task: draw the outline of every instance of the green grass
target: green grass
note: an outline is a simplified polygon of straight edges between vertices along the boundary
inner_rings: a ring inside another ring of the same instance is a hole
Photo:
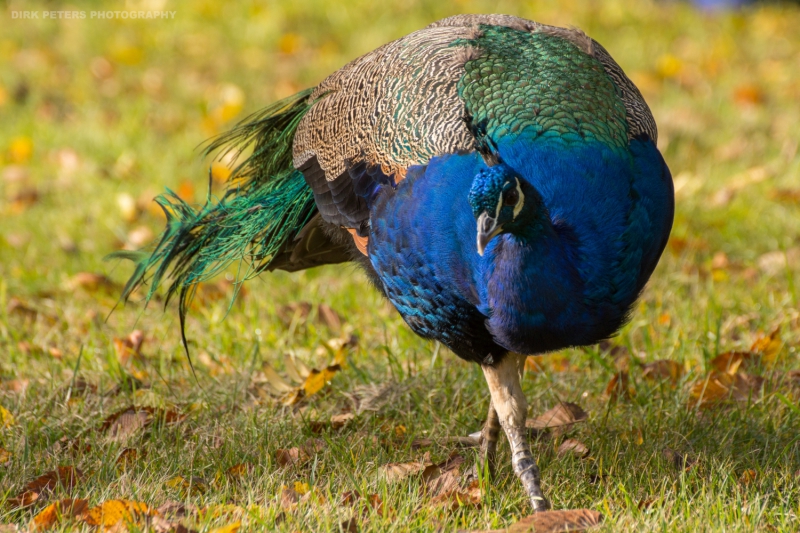
[[[274,273],[247,283],[247,294],[229,310],[225,297],[192,309],[187,328],[197,376],[196,382],[181,349],[176,309],[131,304],[112,313],[117,293],[75,287],[73,277],[80,272],[102,273],[121,284],[131,272],[128,263],[103,263],[102,257],[144,232],[159,233],[164,221],[147,208],[127,222],[118,205],[120,194],[147,201],[168,186],[201,203],[205,196],[206,167],[194,147],[251,111],[317,82],[350,59],[441,17],[461,12],[507,12],[554,24],[580,26],[604,45],[642,89],[659,124],[661,148],[675,176],[678,203],[673,239],[631,320],[614,342],[627,348],[635,361],[675,359],[691,371],[674,387],[646,383],[637,364],[631,364],[632,400],[609,403],[602,394],[615,369],[612,357],[595,349],[566,351],[547,360],[545,373],[527,375],[524,384],[534,417],[561,400],[578,402],[591,416],[568,433],[591,448],[590,459],[559,458],[553,451],[563,437],[535,442],[546,492],[556,509],[587,507],[606,514],[606,531],[797,531],[800,526],[800,391],[779,379],[788,370],[800,368],[798,294],[800,276],[800,9],[774,6],[733,14],[702,15],[679,3],[418,1],[387,3],[304,0],[224,4],[178,0],[162,8],[178,11],[173,21],[22,21],[3,13],[0,61],[0,402],[17,420],[0,431],[0,446],[13,454],[0,469],[0,523],[26,524],[42,506],[12,511],[6,504],[28,480],[60,465],[75,465],[87,474],[72,493],[96,505],[107,499],[125,498],[157,505],[176,499],[200,506],[231,503],[252,509],[242,528],[249,530],[336,531],[352,512],[334,505],[347,490],[381,495],[385,512],[358,517],[360,531],[426,531],[504,527],[530,511],[502,443],[498,481],[486,489],[481,507],[435,508],[415,480],[387,485],[378,474],[380,464],[418,460],[426,450],[438,462],[453,450],[448,444],[412,450],[414,437],[465,435],[479,429],[489,400],[480,369],[413,335],[355,267],[343,265],[294,274]],[[282,306],[299,301],[330,304],[360,341],[330,385],[293,410],[270,398],[253,379],[266,362],[283,372],[285,354],[293,352],[307,365],[321,368],[333,358],[323,343],[340,334],[313,320],[286,326],[279,317]],[[698,411],[687,407],[689,389],[719,352],[748,348],[759,335],[780,326],[784,345],[774,368],[755,370],[769,379],[763,394],[737,406]],[[128,442],[113,441],[97,429],[106,417],[130,405],[170,407],[188,415],[179,425],[154,425]],[[364,385],[394,383],[397,396],[379,412],[361,414],[343,428],[314,435],[312,421],[325,420],[352,405],[347,395]],[[323,438],[327,446],[305,467],[284,469],[276,464],[276,450],[301,444],[311,437]],[[326,501],[305,501],[278,521],[280,488],[298,481],[313,485]],[[137,328],[144,331],[143,359],[121,364],[112,342]],[[255,466],[241,483],[212,483],[217,473],[247,461]],[[165,484],[176,476],[204,478],[206,492],[185,494]],[[664,456],[667,447],[699,460],[687,473]],[[146,454],[125,471],[114,460],[125,446]],[[46,2],[7,3],[9,9],[59,9]],[[140,382],[133,390],[104,394],[133,374]],[[195,522],[200,529],[228,524],[233,518],[221,517]],[[109,8],[101,2],[78,1],[75,9]],[[63,437],[82,440],[75,450],[56,445]],[[135,9],[159,9],[161,2],[141,1]],[[636,504],[651,497],[659,502],[641,511]],[[79,391],[78,375],[97,390]],[[752,468],[756,479],[744,484],[742,474]],[[19,301],[37,314],[20,312]]]

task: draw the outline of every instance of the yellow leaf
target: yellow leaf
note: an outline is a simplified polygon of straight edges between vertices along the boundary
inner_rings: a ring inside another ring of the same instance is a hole
[[[239,520],[228,525],[213,529],[208,533],[236,533],[241,526],[241,522]]]
[[[232,173],[232,169],[220,162],[214,161],[211,166],[210,170],[212,179],[216,182],[222,184],[226,182],[230,177]]]
[[[2,465],[10,461],[12,457],[12,453],[4,448],[0,447],[0,465]]]
[[[18,137],[13,138],[9,146],[9,156],[12,163],[21,164],[26,163],[31,158],[33,151],[33,142],[28,136],[18,136]]]
[[[303,388],[306,396],[310,396],[316,393],[324,387],[333,377],[340,368],[340,365],[334,364],[322,370],[323,371],[312,370],[304,383]]]
[[[780,326],[767,336],[757,339],[751,347],[751,351],[760,354],[762,361],[768,364],[774,363],[783,346],[783,342],[780,335]]]
[[[0,405],[0,428],[5,428],[13,426],[15,423],[15,419],[13,415],[6,409]]]
[[[86,514],[84,519],[87,524],[94,526],[114,526],[120,522],[135,523],[145,516],[153,516],[159,514],[154,510],[150,509],[145,503],[126,500],[108,500],[100,505],[89,510]]]
[[[48,529],[58,524],[62,519],[66,519],[82,515],[88,508],[88,500],[84,499],[63,499],[47,506],[34,517],[31,526],[31,530],[39,530]]]
[[[677,76],[683,68],[683,65],[680,59],[670,54],[664,54],[657,60],[657,71],[659,75],[665,78],[669,78]]]
[[[301,40],[300,36],[296,34],[292,33],[286,33],[280,37],[278,43],[278,47],[281,52],[287,54],[292,54],[296,52],[299,48]]]
[[[309,492],[310,488],[309,484],[304,482],[299,482],[299,481],[294,483],[294,489],[298,494],[303,495]]]

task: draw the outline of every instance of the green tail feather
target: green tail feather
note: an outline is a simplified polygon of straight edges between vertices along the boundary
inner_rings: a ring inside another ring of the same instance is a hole
[[[271,260],[303,227],[315,213],[313,196],[302,175],[292,167],[292,142],[298,123],[310,107],[309,89],[272,105],[240,122],[234,129],[213,140],[206,148],[205,154],[224,147],[223,153],[234,152],[236,156],[253,143],[253,152],[231,174],[232,185],[218,201],[208,197],[205,204],[198,209],[186,203],[170,190],[155,199],[167,215],[167,228],[150,252],[115,252],[108,257],[132,260],[136,265],[135,271],[124,288],[122,297],[125,301],[134,290],[149,281],[150,285],[144,301],[149,302],[159,287],[168,279],[166,302],[178,293],[182,334],[185,315],[198,284],[219,274],[233,262],[240,262],[237,284],[256,275],[269,266]]]

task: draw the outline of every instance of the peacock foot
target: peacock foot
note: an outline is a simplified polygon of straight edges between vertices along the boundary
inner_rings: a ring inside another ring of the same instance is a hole
[[[527,403],[520,384],[520,379],[524,366],[525,356],[509,353],[498,364],[482,366],[491,396],[491,403],[486,424],[482,433],[482,451],[491,471],[492,463],[495,459],[498,430],[498,423],[505,433],[510,444],[513,470],[522,483],[530,501],[534,512],[547,511],[551,506],[541,490],[540,472],[532,455],[525,426]]]

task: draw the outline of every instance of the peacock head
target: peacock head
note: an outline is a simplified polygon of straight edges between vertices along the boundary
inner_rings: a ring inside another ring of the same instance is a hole
[[[468,198],[477,222],[477,252],[482,256],[487,245],[496,236],[502,233],[515,233],[525,227],[538,209],[538,196],[530,185],[523,178],[507,165],[500,163],[478,172],[473,181]],[[528,201],[526,206],[526,195],[524,191],[528,192]]]

